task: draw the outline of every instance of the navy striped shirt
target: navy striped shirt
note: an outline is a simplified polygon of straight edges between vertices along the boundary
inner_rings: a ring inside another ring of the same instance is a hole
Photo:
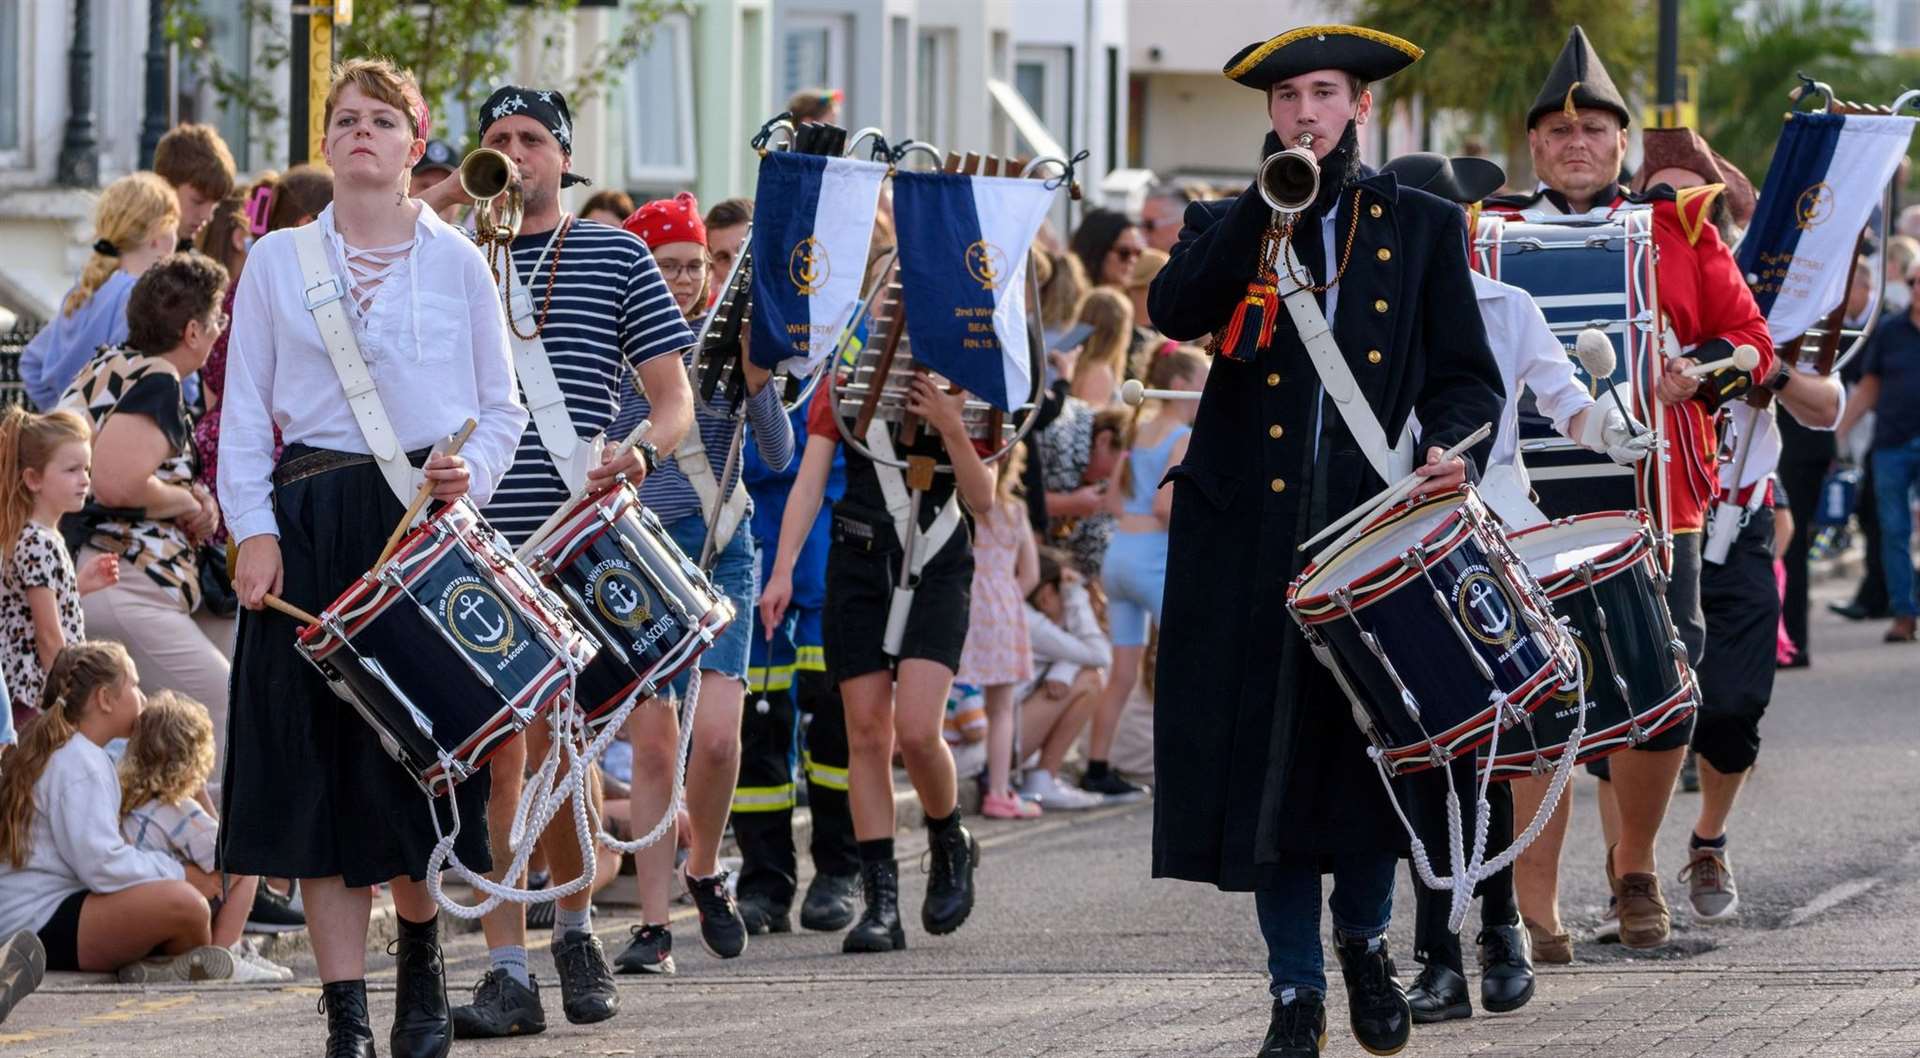
[[[620,405],[622,387],[632,384],[633,368],[657,356],[673,354],[689,346],[694,338],[644,242],[624,230],[575,218],[558,253],[558,270],[540,335],[573,422],[582,437],[588,440],[609,428]],[[517,448],[514,464],[486,509],[488,520],[517,546],[570,497],[531,420]],[[554,253],[542,264],[538,260],[551,232],[524,235],[513,243],[513,260],[538,316],[547,300],[549,270],[554,267]]]

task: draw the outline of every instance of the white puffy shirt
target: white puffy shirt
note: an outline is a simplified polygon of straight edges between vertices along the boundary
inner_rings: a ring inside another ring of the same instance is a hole
[[[0,934],[42,929],[64,899],[75,892],[114,893],[142,883],[185,878],[181,864],[165,853],[136,849],[123,838],[119,817],[120,785],[113,761],[102,747],[78,733],[52,754],[33,788],[33,813],[29,831],[29,850],[24,866],[16,869],[0,859]]]
[[[468,238],[422,206],[407,261],[387,277],[364,318],[347,308],[363,356],[404,452],[425,448],[457,431],[470,416],[478,425],[460,453],[470,465],[472,502],[483,507],[510,466],[529,415],[519,401],[501,302],[482,253]],[[279,535],[271,500],[275,424],[286,442],[361,454],[369,451],[304,298],[305,287],[290,230],[268,233],[251,250],[235,296],[219,444],[218,494],[224,517],[236,541],[263,534]],[[327,242],[329,263],[345,289],[351,289],[331,204],[315,220]]]
[[[1576,375],[1567,347],[1552,333],[1543,315],[1526,290],[1472,272],[1478,308],[1487,333],[1489,346],[1502,376],[1506,398],[1488,462],[1489,466],[1516,464],[1518,451],[1518,402],[1522,385],[1533,391],[1538,411],[1552,421],[1555,430],[1565,437],[1572,417],[1595,403]]]

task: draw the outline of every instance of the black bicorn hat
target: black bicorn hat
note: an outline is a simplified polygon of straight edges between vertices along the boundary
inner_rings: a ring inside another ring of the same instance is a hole
[[[1386,79],[1421,58],[1424,50],[1410,42],[1387,33],[1359,26],[1331,24],[1301,27],[1242,48],[1223,66],[1224,75],[1240,84],[1264,91],[1274,84],[1316,70],[1333,69],[1348,72],[1368,82]]]
[[[1531,128],[1543,115],[1556,110],[1572,111],[1581,107],[1605,109],[1616,114],[1624,127],[1631,123],[1631,113],[1624,98],[1615,85],[1602,61],[1581,26],[1574,25],[1527,116],[1527,127]]]
[[[1506,176],[1501,166],[1487,158],[1464,156],[1452,158],[1433,152],[1415,152],[1394,159],[1383,166],[1381,171],[1393,174],[1400,185],[1421,190],[1462,205],[1469,205],[1482,201],[1504,185]]]

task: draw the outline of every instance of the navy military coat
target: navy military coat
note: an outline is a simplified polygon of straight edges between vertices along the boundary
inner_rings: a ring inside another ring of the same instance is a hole
[[[1285,309],[1279,306],[1272,345],[1250,360],[1214,359],[1184,461],[1169,471],[1173,497],[1155,709],[1156,767],[1154,873],[1239,890],[1258,888],[1271,865],[1358,851],[1403,851],[1408,844],[1369,760],[1346,698],[1312,653],[1283,605],[1286,587],[1305,561],[1296,544],[1384,487],[1329,400],[1315,423],[1319,381]],[[1462,212],[1457,206],[1364,169],[1335,196],[1330,187],[1300,221],[1295,253],[1318,280],[1328,275],[1319,222],[1335,198],[1335,254],[1342,252],[1355,208],[1360,212],[1348,269],[1339,283],[1333,329],[1346,361],[1391,439],[1418,413],[1417,463],[1430,445],[1450,446],[1499,415],[1504,397],[1470,282]],[[1225,327],[1253,277],[1270,210],[1251,187],[1233,200],[1190,204],[1180,240],[1150,289],[1149,306],[1155,327],[1177,340],[1198,339]],[[1478,465],[1491,441],[1472,452]]]

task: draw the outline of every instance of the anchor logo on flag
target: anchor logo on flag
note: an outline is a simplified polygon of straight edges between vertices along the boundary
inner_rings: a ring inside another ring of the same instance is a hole
[[[1835,205],[1833,189],[1826,183],[1822,182],[1810,187],[1800,195],[1796,205],[1796,223],[1799,230],[1807,231],[1823,223],[1833,215]]]
[[[790,278],[799,294],[810,297],[816,294],[831,275],[830,259],[825,248],[816,237],[809,236],[796,244],[790,255],[789,268]]]
[[[965,251],[965,260],[968,273],[981,284],[982,290],[993,290],[1001,283],[1006,272],[1006,255],[1000,248],[983,239],[970,244]]]

